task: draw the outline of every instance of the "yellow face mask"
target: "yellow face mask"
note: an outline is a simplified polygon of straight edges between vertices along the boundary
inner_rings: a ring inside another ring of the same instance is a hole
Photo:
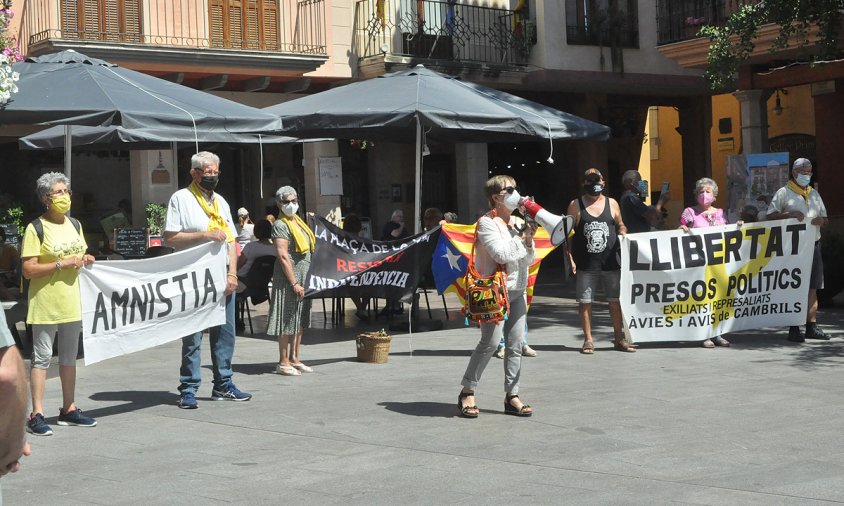
[[[71,199],[69,195],[62,195],[52,198],[50,205],[50,209],[61,214],[66,214],[70,210],[71,206]]]

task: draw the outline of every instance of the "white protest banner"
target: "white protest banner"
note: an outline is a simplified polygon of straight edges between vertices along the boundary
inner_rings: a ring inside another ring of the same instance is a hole
[[[790,219],[746,224],[741,227],[730,225],[696,229],[652,232],[627,235],[622,242],[621,289],[620,300],[625,321],[635,342],[672,341],[697,341],[729,332],[766,327],[799,325],[805,322],[816,226]]]
[[[79,271],[82,303],[83,334],[86,365],[159,345],[207,328],[225,323],[226,248],[223,242],[213,242],[159,257],[135,260],[101,261]]]

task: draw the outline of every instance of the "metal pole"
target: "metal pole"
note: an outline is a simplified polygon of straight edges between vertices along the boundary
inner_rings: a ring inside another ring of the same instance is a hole
[[[71,165],[72,143],[72,125],[64,125],[64,171],[65,175],[69,180],[71,177]]]
[[[417,234],[421,232],[421,190],[422,168],[422,135],[421,122],[417,114],[416,121],[416,138],[415,167],[415,196],[414,219],[415,223],[414,228],[414,233]]]

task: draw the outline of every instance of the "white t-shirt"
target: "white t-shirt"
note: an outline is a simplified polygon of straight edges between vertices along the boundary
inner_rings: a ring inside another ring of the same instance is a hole
[[[262,256],[277,256],[277,251],[274,244],[269,244],[259,241],[255,241],[246,245],[241,253],[246,259],[244,264],[237,272],[238,277],[245,277],[256,259]]]
[[[809,223],[814,217],[827,217],[827,211],[823,201],[819,194],[816,190],[812,190],[808,196],[808,204],[803,197],[786,186],[784,186],[777,191],[773,196],[767,212],[768,214],[790,212],[798,211],[803,213],[805,223]],[[821,236],[820,227],[818,227],[816,234],[815,241],[820,240]]]
[[[244,224],[236,238],[236,241],[242,246],[240,247],[245,247],[247,244],[256,240],[256,238],[254,235],[254,224],[250,223]]]
[[[179,190],[172,195],[168,204],[164,232],[196,232],[207,231],[210,219],[194,196],[187,187]],[[231,215],[230,207],[222,196],[214,192],[211,197],[219,203],[219,212],[227,223],[232,235],[236,238],[237,234]],[[213,202],[209,205],[213,208]]]

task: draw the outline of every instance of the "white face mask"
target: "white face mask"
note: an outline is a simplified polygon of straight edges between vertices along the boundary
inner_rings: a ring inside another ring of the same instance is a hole
[[[299,207],[297,203],[293,202],[286,204],[281,208],[281,209],[284,214],[289,217],[291,217],[297,212]]]
[[[795,177],[796,183],[802,187],[804,187],[808,186],[811,180],[811,174],[797,174]]]
[[[505,194],[502,202],[508,210],[512,212],[518,207],[521,200],[521,195],[515,190],[511,193]]]

